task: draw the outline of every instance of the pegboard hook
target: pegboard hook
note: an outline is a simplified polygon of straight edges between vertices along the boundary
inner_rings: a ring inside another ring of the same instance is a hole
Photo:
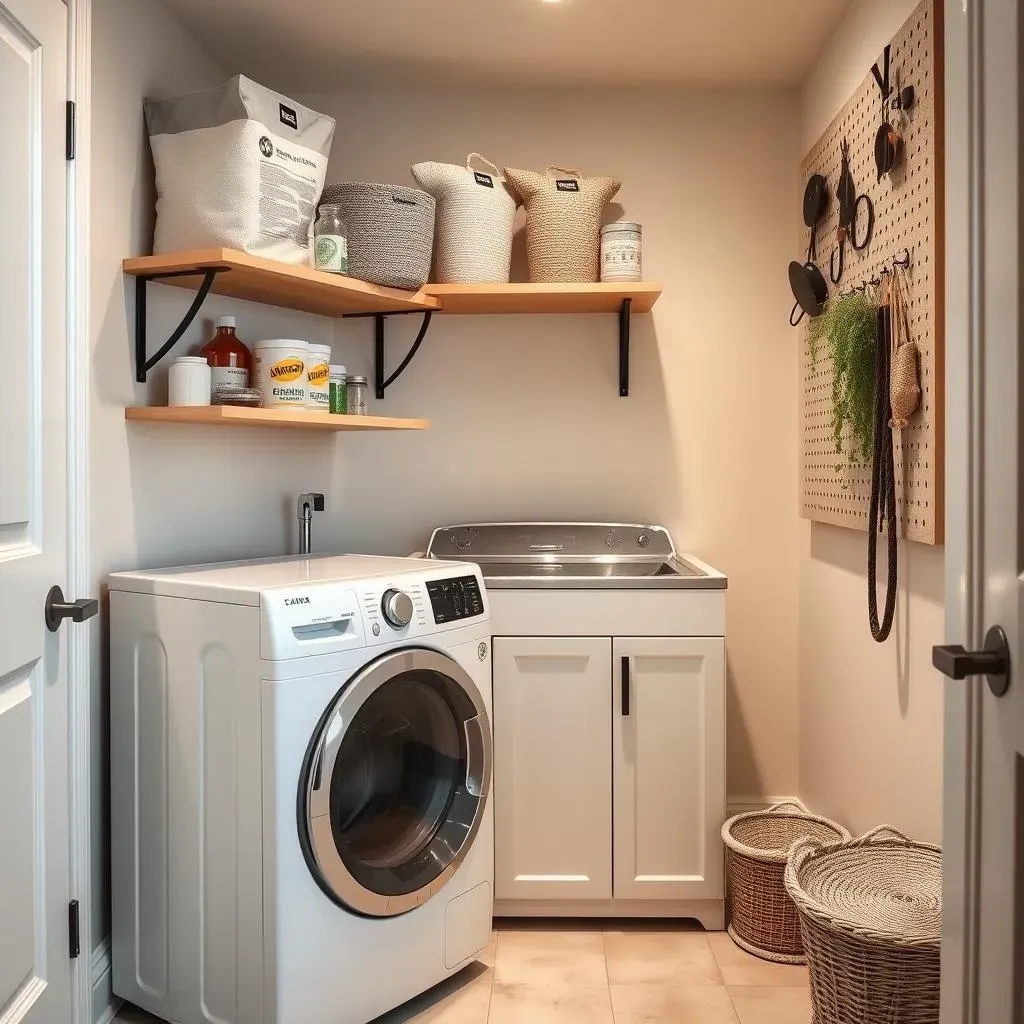
[[[905,253],[903,257],[894,257],[893,262],[894,268],[909,269],[911,262],[911,254],[909,248],[905,247]]]
[[[883,71],[879,72],[878,62],[876,61],[871,68],[871,72],[881,92],[883,103],[887,101],[891,95],[890,70],[891,44],[887,44],[884,49],[883,58]]]

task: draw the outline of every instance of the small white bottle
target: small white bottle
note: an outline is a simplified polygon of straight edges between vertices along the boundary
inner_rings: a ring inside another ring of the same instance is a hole
[[[209,406],[211,402],[211,369],[205,357],[177,357],[171,364],[168,375],[168,406]]]

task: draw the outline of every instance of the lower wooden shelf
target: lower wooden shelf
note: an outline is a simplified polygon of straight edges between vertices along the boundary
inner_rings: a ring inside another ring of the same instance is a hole
[[[152,407],[130,407],[125,410],[125,420],[155,423],[171,423],[213,426],[240,426],[320,431],[426,430],[430,425],[428,420],[362,415],[338,415],[320,412],[274,408],[269,409],[228,406],[156,406]]]

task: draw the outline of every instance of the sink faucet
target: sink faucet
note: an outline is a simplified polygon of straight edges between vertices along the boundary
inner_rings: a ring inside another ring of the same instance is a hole
[[[325,499],[323,493],[303,493],[298,496],[297,509],[298,518],[300,525],[299,554],[311,554],[311,526],[314,511],[321,512],[325,510]]]

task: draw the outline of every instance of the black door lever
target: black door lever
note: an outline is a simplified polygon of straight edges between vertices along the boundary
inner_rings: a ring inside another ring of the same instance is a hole
[[[982,651],[968,651],[961,645],[934,646],[932,654],[933,666],[951,679],[962,680],[972,676],[985,675],[992,693],[999,698],[1008,691],[1010,683],[1011,653],[1005,631],[999,626],[992,626],[986,635],[984,647]]]
[[[97,615],[99,607],[98,601],[94,599],[83,599],[69,602],[65,600],[62,590],[59,586],[52,586],[48,592],[44,608],[44,616],[46,625],[49,631],[56,632],[64,619],[70,619],[74,622],[79,623],[87,620]]]

